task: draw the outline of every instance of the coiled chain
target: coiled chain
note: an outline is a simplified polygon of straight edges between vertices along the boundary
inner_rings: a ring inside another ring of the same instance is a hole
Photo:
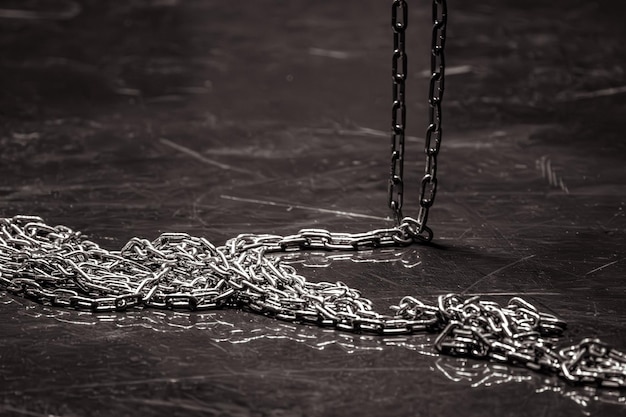
[[[419,210],[417,218],[404,218],[402,211],[404,188],[403,171],[405,147],[406,114],[405,87],[407,76],[407,55],[405,49],[405,32],[408,25],[408,6],[405,0],[394,0],[392,7],[393,50],[392,67],[393,91],[391,149],[391,172],[389,184],[389,205],[399,223],[406,222],[413,224],[416,232],[421,238],[416,240],[430,241],[434,235],[427,225],[429,211],[434,202],[437,189],[437,159],[442,139],[442,105],[445,76],[445,48],[447,17],[447,0],[432,0],[432,25],[429,97],[429,124],[426,132],[425,145],[426,162],[424,175],[422,179],[419,197]]]
[[[40,217],[16,216],[0,219],[0,289],[48,305],[99,312],[124,311],[133,308],[181,309],[198,310],[225,308],[237,308],[286,321],[330,327],[343,331],[392,335],[426,332],[438,333],[434,346],[440,353],[488,359],[560,376],[572,382],[615,388],[626,387],[626,355],[596,340],[586,339],[576,345],[559,349],[555,347],[566,326],[564,322],[518,297],[513,297],[505,307],[491,301],[451,294],[440,296],[436,304],[428,304],[412,296],[406,296],[386,314],[375,312],[372,301],[341,282],[311,282],[271,253],[308,249],[331,250],[356,250],[366,247],[397,246],[412,242],[411,225],[356,234],[331,232],[321,229],[306,229],[290,236],[243,234],[229,240],[222,246],[215,246],[206,239],[182,233],[164,233],[153,241],[133,237],[119,252],[106,250],[67,227],[47,225]]]

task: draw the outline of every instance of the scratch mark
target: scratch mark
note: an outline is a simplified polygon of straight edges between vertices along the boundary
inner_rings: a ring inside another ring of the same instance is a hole
[[[608,225],[610,223],[618,217],[621,216],[623,217],[624,216],[624,212],[622,207],[619,207],[615,214],[604,224],[604,226]]]
[[[54,317],[55,320],[65,323],[72,324],[81,325],[92,326],[96,324],[98,322],[83,322],[70,320],[59,318],[61,317]]]
[[[457,238],[457,239],[461,239],[468,233],[472,230],[471,226],[470,228],[468,228],[458,237]]]
[[[564,182],[562,177],[557,174],[556,169],[552,165],[551,159],[544,155],[540,159],[536,160],[536,165],[537,169],[541,171],[541,176],[548,181],[549,185],[556,188],[559,188],[567,194],[569,194],[568,188]]]
[[[460,75],[468,73],[471,73],[473,70],[472,66],[468,65],[461,65],[459,66],[454,66],[447,68],[446,67],[445,73],[447,76],[450,75]],[[421,77],[430,77],[432,72],[428,69],[424,70],[419,73]]]
[[[76,1],[69,1],[62,10],[50,11],[39,11],[20,9],[0,8],[0,18],[32,20],[67,20],[72,19],[77,16],[82,12],[82,7]]]
[[[207,158],[196,151],[181,145],[175,143],[169,140],[164,138],[160,138],[161,143],[187,155],[199,161],[209,165],[215,166],[222,169],[258,176],[259,174],[251,171],[235,167],[215,161],[211,159]]]
[[[622,94],[626,93],[626,86],[618,86],[620,87],[615,87],[586,92],[562,93],[557,98],[558,101],[573,101],[593,98],[610,96],[615,95]]]
[[[347,52],[335,50],[330,50],[319,48],[309,48],[308,52],[311,55],[317,56],[326,57],[337,59],[349,59],[353,55]]]
[[[597,272],[605,268],[615,264],[619,262],[622,259],[618,259],[618,260],[608,263],[592,270],[586,273],[585,275],[589,275],[593,273]]]
[[[353,129],[312,129],[312,133],[327,134],[333,134],[351,136],[360,136],[362,135],[374,137],[387,137],[391,134],[388,132],[361,126],[357,126]],[[494,147],[494,143],[479,143],[475,142],[454,140],[446,145],[447,148],[462,149],[466,148],[475,149],[490,148]],[[413,136],[405,136],[405,141],[410,142],[423,143],[425,139],[421,137]]]
[[[27,416],[48,417],[61,417],[60,415],[45,413],[47,414],[42,414],[26,410],[13,407],[6,405],[2,406],[0,406],[0,412],[9,412]]]
[[[397,287],[401,285],[397,282],[390,279],[386,278],[379,274],[372,274],[374,277],[384,282],[386,282],[390,284],[395,287]]]
[[[70,391],[108,388],[113,387],[117,388],[135,386],[154,384],[177,384],[188,381],[213,381],[224,378],[237,378],[248,377],[251,375],[262,375],[268,377],[274,376],[283,378],[287,376],[294,380],[294,375],[303,374],[327,373],[337,371],[336,367],[326,368],[321,368],[301,369],[282,369],[275,372],[268,372],[251,370],[241,371],[228,370],[208,373],[199,375],[162,377],[120,381],[110,381],[64,385],[49,385],[45,387],[40,387],[26,388],[19,391],[25,393]],[[423,370],[419,367],[415,367],[405,366],[403,367],[374,367],[342,368],[341,370],[347,372],[361,373],[376,372],[414,372]],[[311,382],[310,378],[303,377],[298,380],[305,382]],[[14,391],[0,391],[0,395],[6,395]],[[9,408],[6,406],[0,406],[0,411]],[[40,414],[25,414],[40,416]]]
[[[120,95],[135,97],[140,97],[142,94],[141,90],[133,88],[118,88],[113,91],[117,94]]]
[[[279,207],[283,207],[289,209],[296,209],[312,211],[322,213],[327,213],[356,218],[363,218],[377,220],[390,221],[390,218],[386,218],[344,211],[336,210],[293,204],[281,203],[277,202],[254,199],[238,197],[226,195],[220,195],[221,198],[234,201],[245,202]]]
[[[210,344],[219,350],[227,354],[229,354],[229,351],[220,346],[219,344],[215,342],[209,341],[209,345]]]
[[[510,240],[505,234],[500,231],[500,229],[493,224],[474,207],[463,202],[459,201],[458,203],[470,216],[475,217],[481,221],[479,222],[487,226],[492,229],[495,235],[506,242],[510,248],[514,248],[515,247]]]
[[[536,255],[533,254],[517,260],[502,267],[495,270],[479,279],[465,289],[463,290],[461,294],[466,294],[468,290],[474,287],[484,280],[517,264],[527,260],[535,257]]]
[[[134,403],[152,406],[167,407],[171,407],[185,410],[196,411],[200,411],[205,413],[209,412],[211,414],[217,413],[221,414],[221,411],[229,411],[221,409],[225,407],[220,407],[220,405],[206,406],[192,404],[181,401],[170,401],[140,398],[122,398],[117,401],[120,401]],[[238,408],[235,404],[232,408]]]
[[[389,137],[390,133],[383,131],[375,129],[364,127],[357,126],[354,131],[348,130],[344,130],[343,133],[348,134],[363,134],[375,137]],[[425,140],[419,137],[413,136],[405,136],[405,141],[416,142],[422,142]]]
[[[314,134],[327,135],[354,136],[362,136],[362,135],[374,137],[390,137],[390,132],[364,127],[357,126],[353,129],[335,128],[310,128],[300,129],[300,130]],[[405,136],[405,141],[416,142],[422,142],[425,139],[414,136]]]
[[[478,292],[476,293],[467,293],[466,296],[520,296],[520,292]],[[530,295],[545,296],[559,296],[563,293],[555,292],[546,292],[542,291],[528,292],[524,291],[522,295],[526,296]]]

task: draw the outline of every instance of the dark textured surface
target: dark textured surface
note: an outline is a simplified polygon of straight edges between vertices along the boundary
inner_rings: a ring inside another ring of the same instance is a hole
[[[391,88],[389,2],[369,0],[349,1],[260,0],[245,2],[142,0],[117,1],[0,1],[0,217],[28,213],[81,230],[107,248],[117,248],[133,235],[153,238],[161,231],[188,231],[219,243],[241,232],[290,234],[303,227],[322,227],[337,231],[362,231],[390,224],[385,206]],[[626,350],[624,282],[626,168],[625,122],[626,84],[622,1],[487,1],[478,3],[451,1],[440,192],[430,218],[438,245],[351,254],[304,254],[292,261],[310,279],[341,280],[362,290],[382,310],[408,293],[429,300],[448,292],[489,295],[500,301],[519,294],[570,322],[565,343],[593,335]],[[2,295],[0,313],[0,414],[46,416],[192,415],[265,416],[432,416],[623,415],[623,393],[592,392],[519,369],[434,355],[430,335],[396,338],[367,337],[283,323],[235,310],[200,313],[140,311],[108,315],[65,311]],[[411,161],[406,212],[414,215],[422,160],[421,139],[425,127],[430,14],[428,2],[411,5],[408,157]]]

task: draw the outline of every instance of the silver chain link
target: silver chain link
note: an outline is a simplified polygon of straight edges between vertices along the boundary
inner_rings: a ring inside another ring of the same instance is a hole
[[[425,149],[426,158],[425,173],[422,179],[419,197],[419,212],[417,218],[404,217],[402,213],[404,187],[405,135],[406,123],[405,85],[407,77],[407,55],[405,49],[405,33],[408,23],[408,6],[404,0],[394,0],[392,7],[393,48],[392,69],[393,89],[391,149],[391,172],[389,184],[389,205],[399,223],[410,223],[415,232],[414,241],[431,241],[433,236],[432,230],[427,226],[429,211],[434,202],[437,189],[437,159],[442,139],[442,105],[445,75],[445,47],[447,20],[447,0],[432,0],[432,26],[429,96],[429,124],[426,132]]]
[[[406,296],[386,314],[375,312],[372,301],[342,282],[312,282],[297,273],[295,269],[273,254],[301,250],[358,250],[363,248],[398,246],[413,242],[411,224],[363,233],[333,233],[323,229],[306,229],[289,236],[243,234],[229,240],[222,246],[215,246],[206,239],[182,233],[164,233],[153,241],[133,237],[120,251],[108,251],[65,226],[50,226],[34,215],[0,219],[0,290],[48,305],[101,312],[124,311],[133,308],[183,309],[196,310],[236,308],[291,322],[314,324],[351,332],[393,335],[427,332],[438,333],[434,347],[443,354],[466,356],[502,362],[560,376],[571,382],[614,388],[626,388],[626,355],[594,339],[586,339],[574,346],[557,349],[556,345],[566,325],[553,315],[542,312],[523,299],[514,296],[505,307],[491,301],[451,294],[439,296],[436,304],[428,304],[412,296]]]

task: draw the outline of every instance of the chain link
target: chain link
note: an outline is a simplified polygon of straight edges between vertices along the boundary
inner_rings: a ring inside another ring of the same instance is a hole
[[[133,308],[143,308],[205,310],[229,307],[242,309],[286,321],[314,324],[351,332],[391,335],[431,332],[438,333],[434,347],[443,354],[467,356],[522,366],[535,371],[558,375],[571,382],[614,388],[626,388],[626,355],[594,339],[586,339],[576,345],[559,349],[555,347],[567,324],[554,316],[543,312],[517,296],[503,307],[494,302],[451,294],[440,296],[436,304],[429,304],[407,295],[386,314],[375,312],[372,301],[341,282],[310,282],[272,253],[305,250],[353,250],[406,245],[413,241],[416,224],[404,223],[397,227],[362,233],[335,233],[322,229],[305,229],[290,236],[242,234],[217,247],[206,239],[182,233],[164,233],[153,241],[134,237],[118,251],[108,251],[65,226],[50,226],[34,215],[0,219],[0,289],[48,305],[101,312],[124,311]]]

